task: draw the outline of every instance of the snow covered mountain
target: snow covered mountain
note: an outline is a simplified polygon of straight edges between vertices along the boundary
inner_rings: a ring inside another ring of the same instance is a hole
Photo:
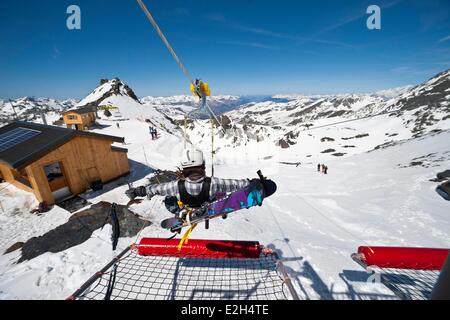
[[[408,85],[406,86],[398,87],[389,89],[381,90],[374,93],[374,95],[384,97],[385,99],[389,99],[394,98],[404,93],[405,93],[413,87],[412,85]]]
[[[445,71],[423,84],[394,93],[275,97],[263,102],[250,102],[221,116],[225,134],[215,127],[214,146],[215,175],[224,178],[254,178],[258,168],[277,183],[278,191],[261,206],[232,215],[227,220],[217,219],[211,221],[210,229],[197,228],[190,238],[256,240],[278,252],[297,291],[303,299],[380,299],[393,298],[379,283],[367,283],[354,275],[365,276],[364,272],[349,256],[361,245],[450,247],[448,205],[434,190],[438,183],[429,180],[450,166],[449,71]],[[73,214],[57,206],[47,213],[39,215],[28,213],[38,205],[33,195],[4,183],[0,185],[0,299],[63,299],[73,292],[86,280],[111,260],[110,226],[95,230],[89,239],[80,244],[58,252],[48,251],[28,261],[16,263],[21,256],[21,249],[5,251],[20,242],[42,236],[67,222]],[[93,132],[125,137],[132,173],[125,180],[110,182],[103,191],[81,194],[93,204],[105,202],[127,203],[126,190],[130,179],[135,187],[147,183],[155,169],[175,170],[184,146],[183,134],[178,120],[197,100],[190,97],[143,98],[140,104],[119,80],[105,81],[82,102],[116,105],[120,116],[105,117],[100,110],[99,125]],[[130,210],[153,223],[140,232],[139,237],[167,238],[172,234],[160,227],[160,221],[173,215],[166,210],[161,196],[130,205]],[[211,125],[204,121],[189,121],[188,138],[202,149],[207,157],[208,171],[211,163]],[[160,130],[160,139],[150,140],[147,119]],[[122,249],[138,239],[124,236],[120,238],[118,247]],[[328,175],[318,174],[316,167],[318,162],[328,164]],[[67,107],[55,101],[55,109]],[[236,101],[231,97],[225,97],[220,101]],[[361,117],[368,117],[360,121],[349,121]],[[68,109],[76,103],[67,103]],[[37,107],[29,102],[30,109]],[[300,162],[299,166],[288,165]]]
[[[361,153],[392,144],[404,139],[421,136],[429,132],[435,132],[449,127],[449,101],[450,91],[449,69],[420,85],[403,87],[366,94],[306,95],[277,95],[259,102],[249,102],[248,98],[236,96],[214,96],[209,99],[209,104],[217,114],[222,114],[221,120],[226,132],[220,132],[215,147],[218,154],[228,148],[239,148],[248,149],[249,145],[262,150],[265,156],[281,155],[286,158],[314,158],[314,154],[324,157],[337,157]],[[136,117],[142,121],[149,120],[151,124],[178,136],[182,135],[182,120],[186,114],[198,107],[198,99],[192,96],[146,97],[139,99],[130,87],[118,78],[112,80],[102,79],[98,87],[81,101],[69,100],[62,101],[44,98],[23,98],[12,101],[12,105],[6,101],[0,101],[0,122],[11,120],[17,114],[20,119],[41,122],[43,113],[50,123],[57,119],[59,112],[91,104],[101,106],[109,105],[118,108],[113,110],[113,119],[118,121]],[[211,143],[211,126],[204,121],[189,120],[188,135],[191,141],[205,147]],[[368,118],[364,121],[352,121],[352,119]],[[342,123],[334,127],[329,124]],[[104,118],[103,112],[98,113]]]
[[[137,103],[140,103],[138,99],[131,88],[120,80],[119,78],[115,78],[111,80],[105,79],[100,79],[100,85],[96,88],[87,96],[78,103],[77,107],[85,106],[89,104],[102,105],[108,103],[109,98],[113,99],[120,96],[129,98],[133,100]]]
[[[241,108],[222,114],[221,121],[226,133],[220,132],[220,139],[216,139],[216,151],[219,155],[232,148],[240,148],[243,152],[250,147],[261,150],[266,158],[276,155],[296,161],[338,157],[360,153],[391,145],[401,140],[419,137],[431,132],[439,132],[450,128],[450,70],[446,70],[421,85],[371,94],[356,94],[305,96],[275,96],[288,100],[284,102],[269,101],[246,104]],[[211,140],[211,131],[204,121],[194,121],[189,124],[189,135],[195,143],[207,147]]]
[[[198,107],[199,103],[199,99],[193,96],[178,95],[180,96],[156,97],[149,96],[141,98],[140,101],[145,105],[153,107],[167,115],[173,119],[180,120],[184,118],[184,115]],[[208,100],[209,105],[216,114],[220,114],[238,108],[248,101],[246,98],[228,95],[211,96]]]
[[[50,124],[60,117],[60,113],[73,107],[77,104],[77,100],[73,99],[64,100],[60,100],[45,98],[24,97],[19,99],[9,100],[0,100],[0,124],[17,119],[25,121],[37,122],[42,123],[43,121],[43,117],[45,114],[46,121]]]

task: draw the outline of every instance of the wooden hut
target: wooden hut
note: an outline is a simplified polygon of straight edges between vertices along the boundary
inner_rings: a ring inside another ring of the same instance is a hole
[[[3,179],[21,189],[34,193],[39,202],[45,201],[48,205],[58,201],[83,192],[97,182],[105,183],[129,173],[129,166],[126,149],[111,145],[116,142],[123,143],[124,138],[33,123],[17,121],[0,128],[0,171]]]
[[[72,128],[83,131],[87,130],[95,123],[96,117],[96,107],[92,105],[88,105],[83,107],[76,109],[69,110],[63,113],[63,120],[67,127],[68,128]]]

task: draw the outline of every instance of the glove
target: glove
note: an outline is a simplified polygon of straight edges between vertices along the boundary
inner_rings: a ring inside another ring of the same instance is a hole
[[[136,198],[137,197],[145,197],[147,194],[146,190],[144,186],[139,186],[141,187],[133,188],[132,188],[126,191],[125,194],[132,200]]]
[[[249,185],[253,185],[254,186],[259,190],[263,189],[264,183],[263,185],[264,181],[260,181],[262,180],[255,178],[253,179],[248,179],[249,183]]]
[[[174,214],[178,214],[181,210],[178,205],[178,201],[177,197],[173,196],[166,196],[164,200],[165,205],[167,210],[172,213]]]

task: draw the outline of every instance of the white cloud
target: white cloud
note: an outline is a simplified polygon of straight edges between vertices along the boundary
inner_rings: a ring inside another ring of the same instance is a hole
[[[450,40],[450,35],[448,36],[443,38],[438,41],[440,42],[444,42]]]

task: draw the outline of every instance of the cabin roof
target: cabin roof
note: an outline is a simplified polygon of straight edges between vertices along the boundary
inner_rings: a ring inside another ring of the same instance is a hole
[[[75,109],[68,110],[62,113],[65,114],[70,113],[83,114],[95,112],[95,107],[92,105],[88,105]]]
[[[74,130],[66,128],[20,121],[16,121],[0,128],[0,163],[4,163],[15,169],[22,168],[38,159],[76,137],[83,137],[95,139],[103,139],[115,142],[124,142],[124,138],[120,137],[82,131]],[[22,131],[29,131],[31,134],[23,138],[9,137],[10,132],[19,128]],[[9,145],[5,149],[5,144]]]

